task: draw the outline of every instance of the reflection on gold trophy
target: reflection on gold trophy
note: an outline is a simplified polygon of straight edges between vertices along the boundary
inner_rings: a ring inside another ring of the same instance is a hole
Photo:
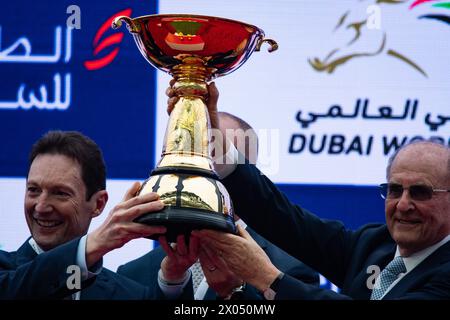
[[[179,99],[170,116],[165,137],[161,160],[141,188],[140,194],[157,192],[166,206],[161,212],[143,214],[136,221],[144,224],[168,226],[166,236],[169,241],[175,241],[178,234],[188,235],[191,230],[208,228],[235,233],[232,200],[214,170],[211,156],[209,115],[205,103],[207,95],[207,82],[217,77],[228,74],[240,67],[254,51],[259,51],[263,42],[270,43],[269,53],[278,48],[276,41],[264,38],[264,32],[255,26],[232,20],[216,17],[180,14],[174,15],[162,14],[139,17],[134,19],[122,15],[114,19],[112,27],[119,28],[125,22],[141,53],[151,65],[172,75],[176,81],[173,87]]]

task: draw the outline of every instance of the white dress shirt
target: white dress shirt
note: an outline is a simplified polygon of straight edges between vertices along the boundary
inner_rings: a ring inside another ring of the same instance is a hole
[[[407,257],[402,257],[404,263],[406,268],[406,273],[400,273],[398,278],[390,285],[384,294],[381,299],[400,281],[403,277],[409,273],[418,265],[440,247],[449,241],[450,241],[450,235],[448,235],[439,242],[431,246],[413,254]],[[395,257],[400,256],[398,245],[396,249]]]

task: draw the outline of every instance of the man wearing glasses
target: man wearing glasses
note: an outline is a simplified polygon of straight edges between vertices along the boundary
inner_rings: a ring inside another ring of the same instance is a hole
[[[433,142],[423,141],[404,146],[392,156],[387,167],[387,183],[380,186],[382,195],[385,199],[386,224],[368,224],[355,231],[348,230],[340,221],[323,220],[289,201],[268,178],[261,174],[256,167],[250,164],[236,164],[217,169],[234,203],[236,212],[255,230],[287,252],[312,267],[342,289],[339,293],[311,286],[284,274],[273,265],[244,229],[240,231],[240,236],[209,230],[196,231],[192,234],[199,237],[203,246],[209,246],[224,260],[232,271],[261,291],[267,299],[450,299],[450,148]],[[210,115],[215,115],[215,105],[209,104]],[[249,186],[253,189],[251,193],[244,191]]]

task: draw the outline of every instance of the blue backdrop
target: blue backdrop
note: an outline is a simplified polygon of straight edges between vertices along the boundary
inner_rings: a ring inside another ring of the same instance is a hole
[[[110,29],[111,18],[119,13],[138,16],[157,12],[157,1],[76,1],[80,13],[80,29],[68,30],[67,23],[74,25],[76,17],[71,15],[77,12],[70,9],[74,1],[32,1],[18,0],[2,2],[0,13],[0,111],[0,176],[25,176],[27,167],[27,155],[32,143],[49,129],[78,130],[93,138],[103,150],[108,169],[108,178],[142,178],[147,176],[154,162],[153,150],[155,115],[155,72],[141,56],[126,28],[115,30]]]
[[[356,229],[362,225],[371,222],[384,222],[384,201],[381,197],[377,186],[373,186],[325,185],[309,185],[279,184],[280,189],[294,202],[300,204],[303,208],[307,209],[322,218],[329,219],[335,219],[343,221],[348,228],[352,229]]]

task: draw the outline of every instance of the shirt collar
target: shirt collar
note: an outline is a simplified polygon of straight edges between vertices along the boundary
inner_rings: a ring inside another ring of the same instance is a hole
[[[37,243],[32,237],[31,237],[28,242],[33,249],[36,253],[38,255],[45,252]]]
[[[450,234],[443,239],[439,242],[429,247],[415,253],[407,257],[402,257],[405,264],[406,269],[408,273],[429,256],[440,247],[449,241],[450,241]],[[399,248],[397,244],[397,246],[395,256],[395,257],[400,256]]]

